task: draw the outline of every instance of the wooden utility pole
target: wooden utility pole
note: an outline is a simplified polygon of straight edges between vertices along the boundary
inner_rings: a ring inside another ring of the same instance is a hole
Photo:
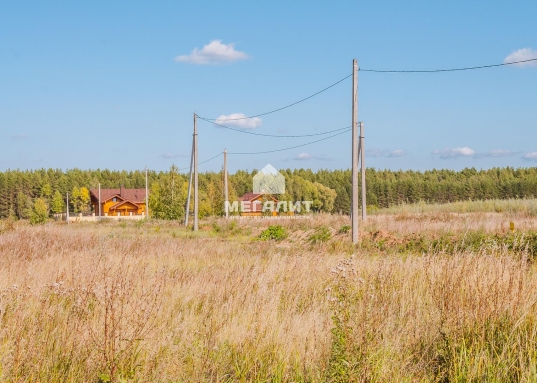
[[[101,186],[99,182],[98,187],[98,201],[99,207],[98,211],[99,219],[100,221],[101,213]]]
[[[149,208],[148,189],[148,169],[146,165],[145,172],[145,199],[146,204],[145,208],[146,212],[146,219],[150,218],[149,217]]]
[[[198,232],[198,174],[198,147],[197,124],[197,116],[194,112],[194,221],[193,230]]]
[[[228,219],[229,217],[229,205],[228,186],[228,182],[227,161],[227,149],[224,149],[224,153],[223,151],[224,157],[224,186],[225,206],[225,218]]]
[[[185,221],[184,223],[185,227],[188,226],[189,216],[190,207],[191,191],[192,181],[193,175],[193,171],[194,149],[194,134],[193,136],[191,152],[191,157],[190,166],[189,179],[187,197],[186,207],[185,214]]]
[[[357,72],[358,65],[356,58],[353,61],[353,77],[352,100],[352,208],[351,213],[352,235],[352,240],[354,244],[357,244],[359,240],[358,231],[358,142],[357,119],[358,110],[357,101],[357,81],[358,83]]]
[[[361,183],[362,205],[362,220],[365,221],[367,217],[366,202],[366,178],[365,169],[366,171],[365,162],[365,158],[364,135],[364,123],[360,121],[360,140],[361,162]]]
[[[68,225],[69,223],[69,195],[70,194],[66,193],[66,221]]]

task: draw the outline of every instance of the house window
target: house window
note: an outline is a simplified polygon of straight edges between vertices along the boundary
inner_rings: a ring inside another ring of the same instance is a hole
[[[117,198],[115,196],[112,200],[113,202],[117,202]]]

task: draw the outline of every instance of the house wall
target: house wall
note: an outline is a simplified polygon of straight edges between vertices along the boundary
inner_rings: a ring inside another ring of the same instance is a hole
[[[115,205],[122,200],[118,198],[116,202],[114,202],[110,200],[102,204],[101,211],[102,216],[104,216],[106,212],[109,215],[111,215],[110,208]],[[140,202],[142,203],[137,203],[140,207],[139,209],[135,210],[135,209],[127,211],[129,212],[125,215],[128,215],[132,211],[134,215],[139,215],[144,214],[146,213],[145,202]],[[95,203],[92,203],[95,214],[98,215],[99,211],[98,202],[93,202]],[[119,210],[123,210],[124,208],[123,207]]]
[[[259,196],[252,200],[251,203],[250,208],[251,212],[241,212],[240,215],[243,216],[260,216],[269,215],[269,212],[268,211],[264,213],[262,211],[263,206],[264,202],[263,200],[263,196]],[[274,211],[270,215],[274,216],[278,216],[278,213]],[[259,203],[254,203],[254,201],[259,201]],[[274,200],[276,205],[277,201],[275,200]]]

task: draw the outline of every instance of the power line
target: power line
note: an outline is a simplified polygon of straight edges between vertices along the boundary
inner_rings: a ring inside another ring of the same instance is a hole
[[[332,133],[351,128],[349,127],[341,128],[335,130],[312,134],[298,135],[276,135],[259,133],[242,130],[223,125],[214,122],[205,118],[198,116],[198,118],[215,125],[220,127],[238,132],[252,135],[268,137],[285,138],[290,138],[307,137],[323,135]]]
[[[472,67],[456,68],[448,69],[424,70],[386,70],[364,69],[359,68],[359,71],[369,72],[384,73],[430,73],[445,72],[460,71],[482,69],[487,68],[504,66],[517,64],[535,61],[537,61],[537,57],[533,59],[531,59],[513,62],[498,64],[489,65]]]
[[[347,132],[351,129],[347,129],[347,130],[335,134],[318,140],[312,141],[307,143],[294,146],[280,149],[264,151],[256,152],[228,152],[228,154],[235,155],[248,155],[261,154],[277,152],[288,150],[296,148],[305,146],[326,140],[342,134]]]
[[[210,161],[218,157],[224,153],[218,153],[218,154],[206,160],[199,163],[198,162],[198,166]],[[178,168],[178,170],[185,170],[190,168],[191,167],[187,167],[183,168]]]
[[[222,121],[232,121],[248,119],[259,117],[277,112],[288,108],[298,104],[316,96],[342,82],[348,78],[352,76],[352,74],[347,76],[327,87],[305,98],[293,103],[277,109],[259,114],[245,117],[229,119],[225,119]],[[208,119],[197,116],[207,121],[215,121],[219,118]]]

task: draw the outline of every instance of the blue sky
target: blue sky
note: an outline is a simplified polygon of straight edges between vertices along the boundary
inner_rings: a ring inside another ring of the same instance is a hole
[[[180,167],[188,167],[191,144],[193,112],[210,119],[235,114],[254,115],[295,102],[351,74],[353,57],[359,60],[360,68],[410,70],[465,67],[501,63],[509,57],[537,57],[537,1],[366,2],[256,1],[208,2],[71,1],[39,2],[21,0],[0,5],[0,169],[71,168],[150,169],[165,170],[173,163]],[[524,167],[537,165],[537,66],[525,65],[436,74],[398,74],[359,72],[359,121],[364,121],[368,167],[398,169]],[[351,122],[351,79],[301,104],[235,128],[266,134],[310,134],[347,127]],[[350,132],[328,140],[292,150],[253,156],[229,155],[229,170],[262,168],[267,162],[278,168],[348,168],[350,163]],[[207,160],[226,148],[231,152],[263,151],[298,145],[316,138],[263,138],[222,129],[199,120],[199,161]],[[222,165],[221,157],[200,166],[200,170],[219,170]]]

